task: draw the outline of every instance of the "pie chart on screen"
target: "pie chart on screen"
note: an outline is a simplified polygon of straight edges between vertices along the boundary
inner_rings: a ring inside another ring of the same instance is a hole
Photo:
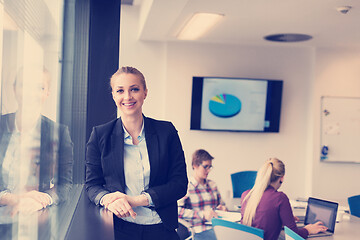
[[[234,116],[238,114],[241,110],[241,101],[236,97],[232,95],[223,93],[225,94],[220,94],[215,96],[210,99],[209,104],[209,109],[212,114],[218,117],[225,118],[233,117]]]

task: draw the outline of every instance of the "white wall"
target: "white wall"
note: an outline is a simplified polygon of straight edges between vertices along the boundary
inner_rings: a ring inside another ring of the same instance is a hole
[[[312,73],[313,51],[308,49],[275,48],[263,47],[246,47],[205,44],[196,44],[170,43],[168,47],[167,55],[166,100],[165,116],[175,124],[179,131],[189,165],[191,161],[191,154],[198,148],[203,148],[209,151],[215,158],[214,165],[215,167],[210,177],[216,181],[223,192],[231,190],[230,174],[242,170],[257,170],[266,159],[274,156],[280,158],[286,163],[287,169],[286,182],[283,189],[290,195],[302,195],[306,192],[304,182],[295,180],[299,177],[303,179],[305,175],[306,164],[306,140],[308,136],[307,128],[309,103],[309,95],[312,79]],[[284,80],[284,91],[280,125],[280,133],[255,133],[233,132],[190,131],[190,120],[192,76],[214,76],[280,79]]]
[[[313,169],[313,178],[312,185],[313,193],[324,198],[345,200],[348,196],[360,194],[360,164],[334,163],[325,163],[319,161],[320,157],[320,100],[321,96],[332,96],[355,97],[360,97],[360,50],[352,49],[327,49],[325,48],[316,50],[316,66],[314,86],[313,107],[314,122],[313,143],[314,149],[312,169]]]
[[[121,34],[120,65],[132,65],[142,71],[147,79],[149,94],[144,106],[144,113],[148,116],[172,121],[178,130],[186,156],[189,171],[191,175],[191,154],[198,148],[205,148],[215,157],[213,170],[209,177],[217,182],[222,194],[227,198],[231,190],[230,174],[237,171],[257,169],[269,157],[277,157],[286,163],[286,179],[281,189],[291,197],[304,196],[324,196],[331,199],[345,198],[352,191],[358,189],[358,184],[345,177],[341,181],[346,187],[346,192],[339,188],[333,189],[325,179],[337,173],[338,165],[319,164],[319,154],[315,150],[319,144],[319,117],[318,111],[320,100],[319,96],[323,94],[331,94],[338,91],[336,74],[349,77],[352,84],[358,86],[352,93],[347,91],[352,87],[344,87],[341,95],[359,95],[359,81],[360,73],[354,70],[358,69],[359,58],[351,51],[348,56],[341,51],[316,50],[308,48],[295,48],[288,44],[283,47],[238,46],[207,44],[181,43],[163,43],[137,41],[137,10],[122,11]],[[192,76],[214,76],[280,79],[284,81],[282,109],[279,133],[258,133],[190,131],[190,119]],[[359,173],[359,166],[340,165],[341,175],[354,177]],[[336,63],[339,55],[352,62],[340,68]],[[328,85],[329,78],[333,84]],[[347,70],[347,74],[341,73]],[[330,67],[335,61],[335,65]]]
[[[138,36],[138,22],[139,8],[130,6],[122,5],[122,8],[127,10],[121,12],[120,29],[120,43],[119,66],[133,66],[139,69],[144,74],[149,91],[144,108],[144,113],[155,118],[164,118],[165,103],[162,96],[165,91],[166,59],[166,45],[154,42],[142,42],[137,40]]]

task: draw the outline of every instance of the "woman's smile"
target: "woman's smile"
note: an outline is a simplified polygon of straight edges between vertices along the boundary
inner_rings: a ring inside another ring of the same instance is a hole
[[[132,106],[136,104],[136,102],[133,102],[129,103],[123,103],[124,106]]]

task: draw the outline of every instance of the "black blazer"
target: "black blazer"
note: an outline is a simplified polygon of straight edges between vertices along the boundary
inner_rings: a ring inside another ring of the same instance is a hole
[[[169,229],[174,229],[178,227],[177,200],[181,198],[186,194],[188,181],[187,177],[185,160],[182,146],[177,131],[171,122],[155,120],[144,116],[144,126],[147,148],[149,156],[150,168],[150,176],[149,189],[145,190],[152,198],[156,210],[162,220],[163,224]],[[86,160],[86,189],[89,197],[95,204],[99,204],[101,197],[110,192],[119,191],[125,193],[124,156],[124,133],[121,119],[119,118],[100,126],[94,127],[87,145]]]
[[[40,152],[35,161],[37,161],[40,167],[39,174],[39,191],[48,193],[52,198],[55,204],[66,200],[72,186],[73,164],[73,146],[67,126],[55,122],[44,116],[41,116],[40,120],[41,128]],[[15,112],[0,116],[0,191],[5,191],[7,187],[4,181],[1,170],[4,158],[12,135],[15,128]]]

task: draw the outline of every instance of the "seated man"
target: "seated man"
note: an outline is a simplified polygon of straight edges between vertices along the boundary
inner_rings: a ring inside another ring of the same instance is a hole
[[[207,239],[208,240],[215,240],[216,238],[215,234],[211,225],[211,219],[218,216],[214,209],[227,210],[215,183],[215,182],[207,178],[209,173],[212,168],[212,162],[213,158],[207,151],[200,149],[194,152],[192,160],[193,177],[189,179],[189,182],[187,194],[183,198],[178,201],[178,210],[179,218],[183,219],[190,223],[195,233],[195,240]]]

